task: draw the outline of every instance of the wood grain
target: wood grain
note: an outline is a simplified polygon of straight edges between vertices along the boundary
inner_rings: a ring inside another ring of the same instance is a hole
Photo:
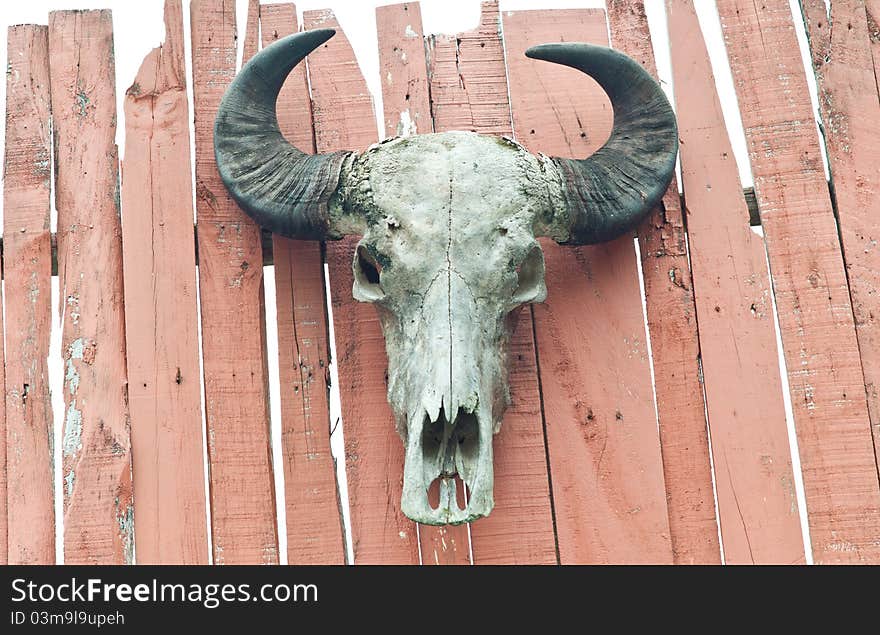
[[[208,553],[199,374],[198,321],[189,128],[181,0],[165,0],[165,43],[148,53],[124,99],[126,140],[122,174],[122,225],[127,359],[128,363],[137,557],[140,564],[207,564]]]
[[[5,362],[5,431],[0,442],[5,447],[6,457],[0,457],[7,485],[0,490],[3,541],[0,550],[1,562],[12,564],[55,564],[55,534],[53,444],[53,413],[50,400],[47,363],[51,330],[51,243],[50,239],[51,143],[48,49],[48,28],[36,25],[17,25],[8,29],[8,53],[5,154],[4,169],[3,265],[6,301]]]
[[[800,563],[804,557],[787,434],[775,334],[770,283],[762,240],[751,230],[737,170],[722,114],[710,63],[693,4],[686,0],[667,0],[667,6],[681,150],[682,180],[687,204],[688,232],[699,326],[703,375],[705,384],[722,539],[726,563]]]
[[[419,548],[416,525],[400,512],[404,452],[386,396],[387,355],[375,307],[354,300],[352,296],[352,258],[357,237],[327,244],[331,298],[337,350],[352,536],[355,564],[419,564]],[[361,151],[378,139],[371,97],[352,49],[331,10],[304,11],[303,18],[305,29],[334,28],[337,34],[310,55],[307,61],[313,100],[313,120],[318,153],[341,150]]]
[[[674,176],[663,201],[650,215],[638,230],[648,327],[650,333],[656,398],[673,556],[675,564],[719,564],[721,557],[713,488],[704,397],[699,365],[700,353],[692,277],[687,253],[686,236],[677,180]],[[643,1],[609,0],[607,4],[612,45],[636,60],[657,78],[651,37]]]
[[[236,35],[234,2],[230,0],[192,0],[191,7],[195,125],[196,199],[205,396],[210,474],[210,495],[214,562],[218,564],[278,563],[273,474],[270,449],[267,377],[263,310],[262,256],[259,227],[237,207],[225,189],[216,168],[213,147],[213,123],[220,99],[235,73]],[[258,35],[251,31],[246,40],[251,43]]]
[[[273,237],[281,397],[282,433],[281,438],[284,467],[288,562],[292,564],[344,564],[346,557],[334,463],[330,448],[329,391],[329,362],[330,358],[322,250],[320,242],[291,240],[278,236]],[[292,71],[281,92],[276,107],[280,127],[286,138],[304,152],[314,152],[314,138],[305,63],[301,64]],[[263,46],[298,30],[296,7],[292,4],[263,5],[259,11]]]
[[[632,236],[625,236],[611,243],[592,247],[571,248],[544,241],[548,301],[534,307],[536,333],[561,563],[672,562],[669,524],[636,257]],[[514,126],[517,139],[531,150],[559,156],[585,157],[606,141],[611,125],[610,103],[599,88],[577,71],[524,58],[525,49],[535,44],[557,41],[587,41],[608,45],[604,11],[598,10],[504,12],[504,27]]]
[[[850,293],[876,455],[880,458],[880,251],[877,246],[880,235],[876,224],[880,206],[875,193],[880,189],[880,171],[877,164],[880,131],[874,123],[880,119],[880,110],[872,50],[880,46],[877,26],[865,0],[837,0],[828,17],[815,2],[805,1],[805,20],[812,52],[812,61],[818,86],[824,136],[833,185],[839,231]],[[880,4],[871,3],[875,12]]]
[[[134,543],[130,442],[124,324],[122,250],[119,213],[118,156],[115,144],[116,110],[112,22],[110,11],[60,11],[49,13],[50,84],[55,141],[56,205],[58,212],[58,249],[64,376],[65,421],[62,445],[64,514],[64,559],[69,564],[108,564],[133,562]]]
[[[871,245],[872,190],[877,167],[871,146],[875,92],[863,68],[844,68],[858,63],[850,57],[848,22],[866,38],[864,11],[839,14],[834,36],[825,49],[818,19],[808,26],[814,56],[835,60],[819,67],[820,103],[826,102],[823,113],[845,252],[852,261],[848,286],[834,212],[824,176],[805,74],[787,1],[773,0],[756,5],[730,0],[721,1],[719,10],[746,134],[773,279],[800,453],[814,562],[822,563],[877,562],[880,556],[877,528],[880,524],[880,497],[859,346],[867,375],[875,358],[873,319],[863,313],[875,301],[867,292],[878,282]],[[865,44],[851,43],[863,49],[859,63],[870,65]],[[865,113],[849,110],[864,100]],[[833,7],[854,8],[855,4],[834,2]],[[852,144],[847,151],[847,136],[852,134]]]

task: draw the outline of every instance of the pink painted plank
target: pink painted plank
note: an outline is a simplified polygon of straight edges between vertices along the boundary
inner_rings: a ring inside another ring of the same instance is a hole
[[[874,403],[874,366],[877,356],[872,287],[877,284],[876,256],[871,242],[877,210],[872,195],[877,186],[874,117],[878,107],[870,67],[864,11],[846,2],[832,4],[837,20],[832,41],[823,43],[825,3],[805,3],[813,19],[808,22],[818,79],[839,215],[839,229],[850,274],[848,287],[835,216],[824,175],[807,85],[788,2],[768,0],[759,5],[731,0],[722,0],[719,9],[743,119],[773,279],[800,454],[814,561],[825,563],[879,562],[880,554],[877,528],[880,524],[880,495],[869,418],[869,403]],[[863,390],[868,377],[870,399]]]
[[[62,328],[62,352],[65,370],[64,388],[65,418],[62,446],[64,491],[64,555],[66,563],[124,564],[133,560],[134,539],[124,320],[121,230],[119,217],[117,149],[114,142],[116,123],[115,79],[111,12],[105,11],[53,11],[49,17],[50,84],[55,139],[56,207],[58,211],[58,254]]]
[[[131,425],[137,559],[142,564],[207,564],[208,554],[199,374],[198,325],[188,107],[184,59],[182,8],[180,0],[165,1],[166,42],[148,54],[125,98],[126,145],[122,170],[122,223],[126,334]]]
[[[642,311],[637,263],[632,236],[625,236],[611,243],[592,247],[571,248],[544,241],[548,300],[534,309],[560,557],[563,563],[673,562],[659,439]],[[559,156],[586,156],[606,141],[611,123],[610,103],[597,86],[574,70],[525,59],[524,50],[535,44],[557,41],[589,41],[607,45],[605,14],[600,10],[504,12],[504,27],[514,125],[517,138],[531,150]]]
[[[430,105],[430,100],[420,6],[418,1],[377,7],[376,17],[386,137],[408,135],[433,132]]]
[[[426,61],[419,3],[404,3],[376,8],[376,17],[386,136],[406,136],[434,131],[430,108]],[[467,525],[433,527],[419,525],[419,540],[423,564],[470,564],[470,539]],[[440,487],[432,487],[428,494],[431,505],[436,504]]]
[[[51,329],[51,240],[49,226],[51,182],[51,142],[48,52],[48,28],[36,25],[18,25],[8,29],[8,54],[5,155],[4,170],[3,270],[6,298],[11,298],[6,307],[5,409],[4,413],[6,430],[0,444],[8,448],[3,463],[6,485],[1,491],[3,541],[0,559],[11,564],[55,564],[55,535],[53,447],[53,416],[49,392],[47,362]]]
[[[748,213],[714,83],[711,66],[693,4],[685,0],[668,0],[667,5],[681,149],[682,179],[687,203],[689,244],[693,270],[702,359],[723,546],[727,563],[802,563],[804,555],[787,434],[775,336],[770,283],[762,240],[749,228]]]
[[[880,68],[880,0],[865,0],[866,20],[872,58],[872,63],[875,70],[875,85],[880,95],[880,78],[877,77],[877,69]]]
[[[355,564],[419,564],[419,547],[415,524],[400,512],[404,453],[386,397],[385,373],[387,365],[384,341],[375,308],[352,299],[352,258],[357,237],[326,244],[337,349],[340,387]],[[331,10],[305,11],[303,18],[305,29],[336,28],[337,34],[308,57],[308,67],[313,100],[313,116],[317,152],[343,150],[361,151],[378,140],[371,97],[351,47]]]
[[[695,302],[677,181],[674,177],[661,205],[654,210],[638,231],[654,372],[655,391],[673,555],[675,564],[720,564],[720,548],[714,498],[704,398],[699,366],[699,344]],[[607,4],[613,45],[635,59],[657,77],[651,38],[643,1],[609,0]]]
[[[282,434],[281,438],[284,466],[288,562],[292,564],[344,564],[346,558],[334,463],[330,448],[329,387],[329,349],[323,262],[320,243],[312,241],[296,241],[273,235],[273,241],[281,394]],[[291,74],[282,90],[277,103],[279,125],[286,138],[303,151],[314,152],[314,140],[305,64],[300,64]],[[296,7],[292,4],[273,4],[261,6],[260,19],[263,46],[297,31]]]
[[[880,188],[880,173],[877,168],[880,133],[875,123],[880,119],[880,110],[872,54],[871,27],[876,34],[876,23],[868,19],[865,0],[838,0],[827,17],[824,3],[804,2],[806,21],[812,49],[812,59],[819,90],[819,103],[824,125],[824,136],[833,181],[840,236],[846,268],[876,453],[880,456],[880,250],[876,247],[880,236],[876,221],[880,206],[875,194]],[[831,28],[844,22],[848,28]]]
[[[214,563],[278,563],[273,473],[271,461],[263,307],[262,256],[259,227],[237,207],[225,189],[216,168],[213,149],[213,123],[220,100],[235,72],[236,34],[234,2],[230,0],[192,0],[191,11],[196,154],[196,206],[198,230],[199,268],[208,447],[210,467],[210,493]],[[251,30],[246,39],[254,51],[257,34]]]
[[[476,521],[470,528],[474,564],[554,564],[557,560],[537,364],[532,313],[527,309],[522,311],[510,345],[510,389],[512,403],[494,440],[495,508],[489,517]],[[428,59],[435,130],[439,132],[464,128],[483,134],[512,135],[503,45],[500,35],[501,24],[497,0],[481,3],[480,23],[476,29],[451,36],[433,36],[428,43]]]

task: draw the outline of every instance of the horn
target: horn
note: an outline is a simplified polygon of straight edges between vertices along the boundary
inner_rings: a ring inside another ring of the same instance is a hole
[[[311,52],[335,34],[333,29],[321,29],[294,34],[274,42],[255,55],[232,81],[221,101],[214,124],[214,150],[219,173],[228,191],[241,208],[262,227],[288,238],[321,240],[342,237],[334,233],[330,222],[329,201],[338,188],[343,162],[353,153],[304,154],[285,139],[279,129],[276,112],[278,94],[285,80],[294,67]]]
[[[586,159],[551,158],[563,179],[563,197],[566,209],[556,216],[548,233],[563,244],[575,245],[590,244],[610,240],[634,228],[660,200],[668,187],[674,171],[678,145],[678,136],[675,115],[661,87],[646,70],[631,58],[614,49],[582,43],[554,43],[535,46],[525,52],[526,56],[572,67],[594,78],[608,95],[612,105],[614,122],[610,138],[600,149]]]

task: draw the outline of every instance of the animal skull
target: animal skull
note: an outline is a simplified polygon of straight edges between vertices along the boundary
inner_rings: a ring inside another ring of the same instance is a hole
[[[519,307],[546,298],[543,255],[536,237],[549,236],[561,243],[576,245],[606,241],[632,229],[659,200],[670,181],[678,148],[674,113],[658,85],[637,63],[617,51],[586,44],[549,44],[529,49],[528,56],[573,66],[593,76],[610,96],[616,121],[609,142],[587,160],[536,157],[511,140],[461,131],[391,139],[360,154],[305,155],[284,140],[278,128],[274,105],[281,85],[294,66],[335,32],[319,29],[290,36],[265,48],[242,69],[223,98],[215,125],[215,152],[219,171],[232,196],[260,225],[284,236],[319,240],[362,235],[354,254],[354,298],[377,306],[384,332],[389,365],[388,398],[405,445],[403,513],[423,524],[460,524],[488,515],[493,506],[493,434],[498,432],[509,398],[507,375],[508,344]],[[457,501],[455,475],[468,486],[469,497],[463,509]],[[441,503],[435,508],[428,503],[428,488],[439,479]]]

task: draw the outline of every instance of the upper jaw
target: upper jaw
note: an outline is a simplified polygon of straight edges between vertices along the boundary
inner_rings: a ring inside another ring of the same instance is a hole
[[[460,409],[450,422],[442,408],[434,421],[424,410],[417,418],[411,418],[407,433],[404,475],[404,485],[401,507],[405,515],[416,522],[431,525],[454,525],[471,522],[489,514],[494,506],[493,489],[493,458],[492,447],[493,425],[490,417]],[[467,485],[467,502],[463,508],[459,505],[456,489],[456,475]],[[439,480],[439,503],[435,508],[429,503],[428,491],[434,480]]]

